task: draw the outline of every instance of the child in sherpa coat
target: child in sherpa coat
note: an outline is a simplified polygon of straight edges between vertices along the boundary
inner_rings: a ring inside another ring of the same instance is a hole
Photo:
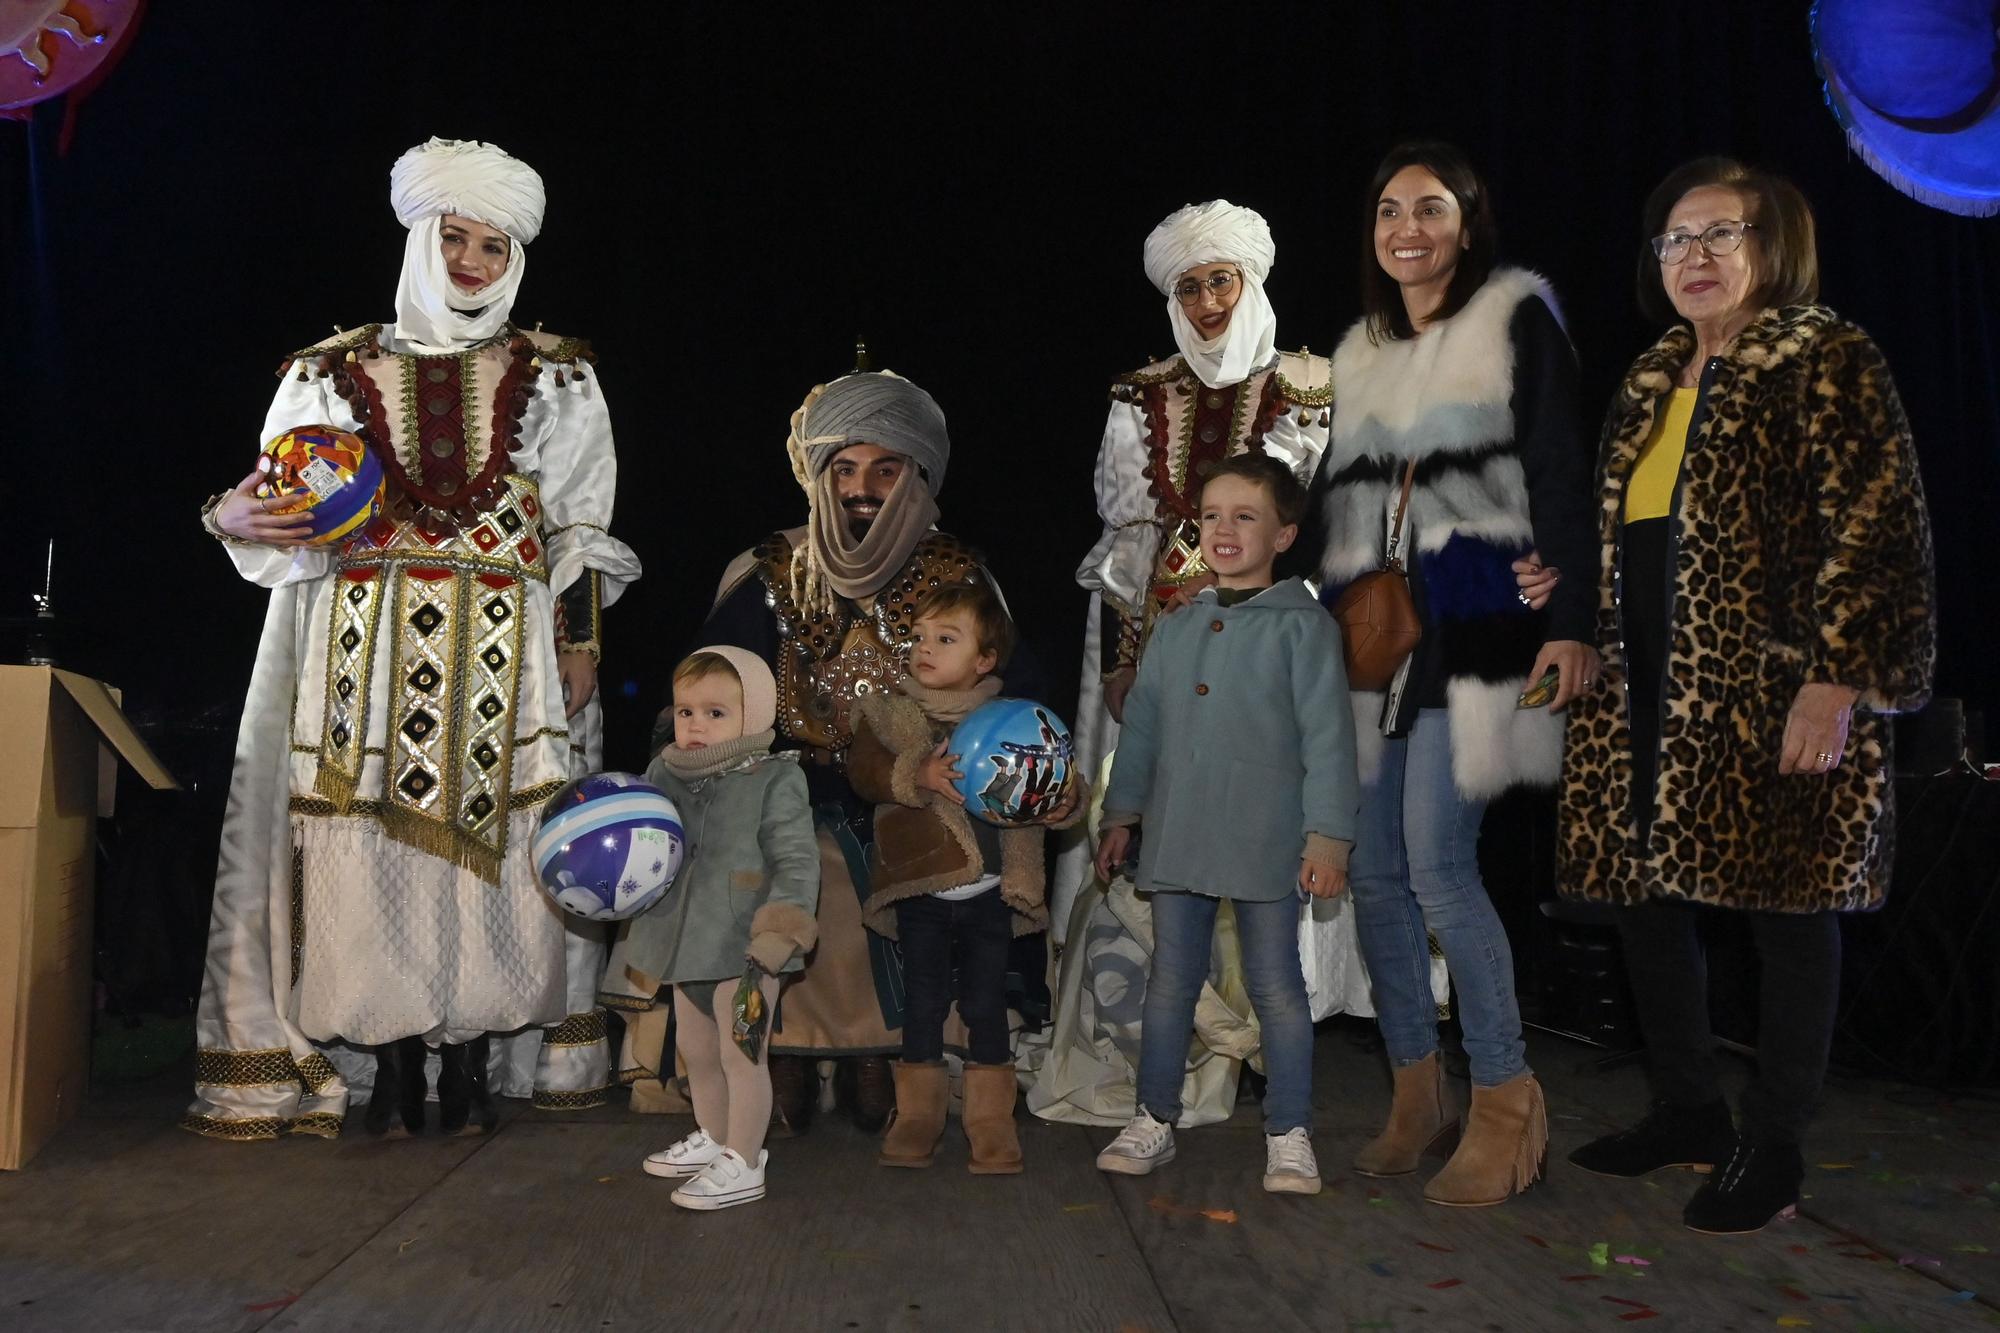
[[[908,675],[894,693],[863,696],[848,759],[849,776],[856,793],[878,803],[870,896],[862,908],[868,927],[902,944],[906,987],[902,1058],[894,1068],[897,1108],[877,1159],[883,1166],[928,1167],[945,1128],[947,1093],[942,1030],[951,1005],[954,951],[959,957],[958,1010],[969,1031],[962,1117],[974,1174],[1013,1174],[1023,1167],[1013,1119],[1017,1088],[1004,989],[1011,938],[1047,928],[1042,827],[1073,823],[1083,804],[1073,793],[1035,825],[1003,828],[969,817],[953,781],[962,777],[946,747],[957,722],[1001,691],[996,670],[1012,649],[1014,629],[996,595],[985,586],[949,586],[925,596],[915,613]]]
[[[799,971],[815,942],[820,863],[806,784],[796,752],[771,753],[776,693],[774,677],[761,657],[738,648],[714,645],[682,661],[673,678],[674,741],[657,755],[646,776],[675,802],[683,823],[688,855],[673,885],[657,905],[622,925],[608,967],[614,977],[648,986],[672,985],[678,1049],[686,1065],[698,1129],[642,1164],[649,1175],[685,1180],[670,1197],[679,1207],[720,1209],[763,1197],[767,1154],[762,1148],[773,1104],[765,1046],[782,976]],[[732,1032],[737,991],[747,975],[761,1003],[751,1030]]]

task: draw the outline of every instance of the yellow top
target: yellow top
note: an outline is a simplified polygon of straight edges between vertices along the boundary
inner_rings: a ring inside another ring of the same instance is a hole
[[[1671,393],[1636,461],[1625,491],[1624,521],[1630,523],[1668,516],[1688,437],[1697,389],[1676,387]]]

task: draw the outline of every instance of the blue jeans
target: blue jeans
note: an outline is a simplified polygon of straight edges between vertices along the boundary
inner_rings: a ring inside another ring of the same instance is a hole
[[[1247,987],[1260,1025],[1268,1084],[1264,1104],[1265,1134],[1282,1134],[1294,1128],[1310,1128],[1313,1033],[1298,946],[1300,902],[1294,893],[1274,902],[1233,901]],[[1152,895],[1154,949],[1144,1003],[1137,1093],[1139,1104],[1157,1120],[1171,1125],[1180,1118],[1183,1082],[1199,991],[1209,977],[1215,921],[1221,899],[1185,892],[1163,892]]]
[[[1449,711],[1424,708],[1405,738],[1385,738],[1381,768],[1374,781],[1363,785],[1359,823],[1350,869],[1359,944],[1370,975],[1373,1001],[1388,1055],[1396,1065],[1416,1063],[1437,1049],[1436,1009],[1430,985],[1427,930],[1439,940],[1452,980],[1473,1084],[1495,1088],[1527,1071],[1509,942],[1480,878],[1476,852],[1485,802],[1461,797],[1453,783]]]

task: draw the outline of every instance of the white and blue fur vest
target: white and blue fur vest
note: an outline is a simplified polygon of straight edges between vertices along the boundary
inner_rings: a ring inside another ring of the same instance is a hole
[[[1409,460],[1418,464],[1405,519],[1407,556],[1421,567],[1427,605],[1426,634],[1437,635],[1452,722],[1454,778],[1461,793],[1472,798],[1491,797],[1516,784],[1552,784],[1560,768],[1561,720],[1542,710],[1516,710],[1515,702],[1533,662],[1538,630],[1516,598],[1510,563],[1534,545],[1527,486],[1513,419],[1514,357],[1511,323],[1521,301],[1538,297],[1555,313],[1554,294],[1545,278],[1524,269],[1499,268],[1459,312],[1412,339],[1370,342],[1365,318],[1349,329],[1333,357],[1334,413],[1323,473],[1329,484],[1320,502],[1327,538],[1318,573],[1323,584],[1333,589],[1381,565],[1387,526]],[[1368,781],[1379,757],[1381,694],[1355,692],[1363,780]]]

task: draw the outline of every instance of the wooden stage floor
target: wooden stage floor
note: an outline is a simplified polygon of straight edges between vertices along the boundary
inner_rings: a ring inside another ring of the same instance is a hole
[[[1091,1162],[1111,1131],[1020,1121],[1029,1167],[1022,1177],[972,1178],[955,1120],[933,1170],[887,1171],[846,1121],[826,1115],[802,1138],[774,1143],[766,1202],[710,1215],[680,1212],[637,1163],[689,1127],[687,1118],[634,1116],[622,1104],[564,1116],[510,1107],[501,1131],[487,1139],[371,1141],[352,1123],[344,1138],[232,1145],[175,1128],[186,1076],[105,1093],[26,1170],[0,1176],[0,1330],[702,1329],[814,1330],[1401,1330],[1692,1329],[1943,1330],[2000,1326],[2000,1103],[1872,1083],[1837,1083],[1808,1150],[1808,1194],[1798,1221],[1725,1240],[1684,1231],[1677,1215],[1696,1178],[1672,1171],[1639,1183],[1598,1179],[1566,1165],[1564,1153],[1640,1109],[1638,1071],[1594,1069],[1588,1049],[1536,1036],[1530,1054],[1549,1091],[1553,1139],[1548,1179],[1502,1208],[1457,1211],[1424,1204],[1419,1178],[1370,1182],[1344,1169],[1387,1103],[1387,1072],[1339,1022],[1318,1037],[1316,1143],[1329,1186],[1318,1198],[1270,1197],[1259,1189],[1262,1146],[1253,1106],[1225,1125],[1180,1134],[1178,1160],[1150,1179],[1107,1178]]]

